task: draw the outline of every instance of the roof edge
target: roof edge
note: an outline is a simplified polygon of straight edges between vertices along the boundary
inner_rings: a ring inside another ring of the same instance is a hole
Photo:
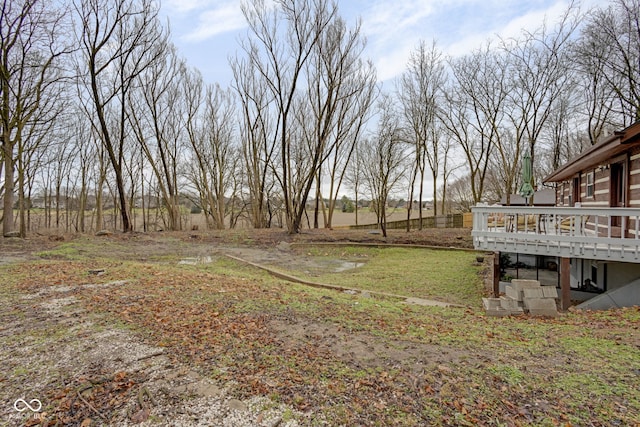
[[[559,182],[567,180],[577,173],[600,162],[600,158],[605,152],[609,152],[621,145],[625,145],[640,142],[640,120],[621,131],[614,132],[614,134],[602,141],[593,145],[551,173],[550,175],[543,179],[543,182]]]

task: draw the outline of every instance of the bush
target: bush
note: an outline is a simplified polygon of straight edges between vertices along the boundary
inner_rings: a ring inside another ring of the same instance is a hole
[[[345,213],[352,213],[355,211],[355,207],[353,203],[347,196],[343,196],[341,200],[342,206],[342,212]]]

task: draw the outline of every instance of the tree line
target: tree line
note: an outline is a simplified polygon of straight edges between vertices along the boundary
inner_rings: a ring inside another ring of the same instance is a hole
[[[435,213],[447,213],[452,203],[464,209],[482,200],[492,201],[517,191],[521,158],[525,151],[531,155],[537,180],[603,137],[640,119],[640,6],[636,0],[615,0],[585,11],[573,2],[562,16],[514,38],[495,38],[464,56],[449,57],[433,42],[421,41],[412,52],[404,72],[385,88],[378,82],[374,65],[365,56],[366,42],[359,22],[350,24],[340,16],[337,3],[329,0],[246,0],[241,7],[248,26],[235,55],[228,59],[234,82],[228,87],[205,82],[198,71],[187,64],[170,40],[170,30],[159,18],[159,4],[152,0],[3,0],[0,21],[0,191],[3,233],[25,236],[32,227],[33,199],[42,198],[46,226],[81,232],[109,227],[127,231],[147,229],[159,221],[168,231],[184,229],[184,199],[188,199],[202,211],[210,228],[234,227],[241,219],[256,228],[283,226],[292,234],[306,227],[332,226],[332,215],[344,192],[369,199],[384,234],[388,199],[401,193],[408,201],[407,217],[416,205],[421,219],[424,199],[432,199]],[[118,217],[107,225],[106,212]]]

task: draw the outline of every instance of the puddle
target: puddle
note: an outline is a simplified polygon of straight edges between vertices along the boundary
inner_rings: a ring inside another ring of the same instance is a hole
[[[197,257],[193,257],[185,258],[178,262],[179,265],[193,265],[204,264],[208,264],[212,262],[212,260],[211,256],[207,256],[199,257],[201,256]]]
[[[0,259],[0,265],[7,265],[9,264],[21,262],[26,260],[26,258],[21,257],[5,256],[1,256]]]
[[[365,265],[365,263],[364,262],[342,261],[336,261],[337,265],[334,269],[334,271],[338,273],[357,268]]]

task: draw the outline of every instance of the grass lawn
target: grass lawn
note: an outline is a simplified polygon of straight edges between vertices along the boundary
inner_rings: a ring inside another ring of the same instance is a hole
[[[475,261],[476,254],[472,252],[391,247],[387,248],[376,248],[356,246],[350,247],[337,247],[318,246],[298,249],[309,256],[336,258],[352,262],[359,267],[338,272],[325,272],[318,274],[301,276],[306,279],[362,289],[415,297],[439,299],[450,303],[474,306],[480,306],[481,302],[478,297],[482,292],[482,283],[478,278],[478,267]]]
[[[301,425],[581,426],[639,425],[640,419],[640,309],[632,308],[599,312],[570,311],[556,319],[524,317],[487,318],[481,310],[482,282],[474,253],[397,248],[303,247],[300,256],[364,262],[358,268],[337,273],[304,273],[292,263],[290,273],[315,281],[458,303],[467,308],[445,308],[408,305],[391,298],[366,297],[300,285],[276,279],[255,268],[217,256],[210,264],[178,265],[179,257],[190,252],[184,242],[176,246],[176,255],[156,254],[147,245],[123,258],[117,246],[78,241],[41,254],[45,259],[0,267],[1,294],[5,299],[55,286],[126,280],[128,284],[106,291],[84,286],[76,293],[90,313],[106,317],[114,325],[125,326],[151,344],[165,347],[173,360],[186,364],[219,384],[235,383],[234,393],[240,400],[256,395],[268,396],[274,404],[285,403],[296,410],[289,415]],[[106,275],[88,279],[88,269],[105,268]]]

